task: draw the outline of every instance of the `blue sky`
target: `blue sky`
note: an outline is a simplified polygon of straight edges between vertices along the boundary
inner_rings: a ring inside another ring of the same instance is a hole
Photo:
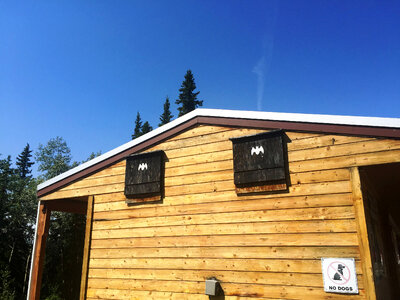
[[[0,1],[0,154],[15,157],[28,141],[35,150],[39,143],[45,144],[52,137],[61,136],[68,142],[75,160],[83,160],[93,151],[108,151],[130,140],[137,111],[156,128],[166,95],[174,102],[187,69],[192,69],[204,108],[210,108],[392,117],[400,117],[400,1],[169,1],[71,1]],[[177,107],[173,103],[172,112],[177,116]]]

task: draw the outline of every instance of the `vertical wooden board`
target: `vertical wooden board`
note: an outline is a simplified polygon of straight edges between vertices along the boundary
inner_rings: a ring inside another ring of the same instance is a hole
[[[355,211],[358,234],[358,238],[361,257],[361,263],[364,281],[364,285],[366,293],[367,300],[375,300],[376,297],[371,259],[368,236],[366,220],[363,200],[361,186],[360,176],[358,167],[352,167],[351,170],[351,178],[353,199]]]
[[[45,252],[47,236],[48,235],[51,211],[47,208],[45,202],[40,201],[38,205],[39,205],[39,213],[37,223],[36,240],[35,247],[32,259],[33,259],[33,266],[31,274],[30,284],[29,299],[32,300],[40,300],[40,294],[42,278],[43,268],[45,256]]]
[[[80,300],[84,300],[86,297],[87,288],[88,272],[89,266],[90,246],[91,242],[92,224],[93,208],[94,200],[94,196],[89,196],[88,198],[87,213],[86,224],[85,235],[84,248],[82,264],[81,286],[80,289]]]

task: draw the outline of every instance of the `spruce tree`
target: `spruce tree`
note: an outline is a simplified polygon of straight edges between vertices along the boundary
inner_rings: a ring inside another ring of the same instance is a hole
[[[160,121],[159,126],[160,126],[164,125],[168,123],[172,120],[173,116],[171,113],[170,108],[170,103],[168,95],[164,104],[164,109],[163,113],[160,117]]]
[[[190,69],[186,72],[185,78],[179,90],[180,94],[179,95],[179,99],[176,100],[176,104],[181,105],[178,109],[179,111],[179,117],[195,109],[199,106],[203,106],[203,100],[197,100],[197,97],[200,92],[194,92],[196,87],[193,75]]]
[[[30,157],[32,157],[32,156],[29,143],[27,143],[21,154],[17,157],[17,161],[16,162],[18,175],[23,179],[28,177],[32,177],[33,176],[29,175],[31,172],[31,167],[34,163],[35,162],[31,162]]]
[[[143,135],[153,130],[152,126],[150,125],[148,121],[147,121],[143,124],[141,132],[141,135]]]
[[[134,139],[142,135],[142,122],[141,117],[139,112],[137,112],[137,116],[135,122],[134,134],[132,135],[132,139]]]
[[[28,176],[24,178],[20,178],[20,173],[18,168],[13,168],[10,155],[5,159],[0,159],[0,242],[0,299],[21,299],[26,298],[28,263],[31,257],[32,241],[34,230],[32,225],[35,221],[37,201],[36,194],[36,180]]]
[[[12,262],[12,254],[15,247],[15,241],[13,224],[14,218],[11,212],[13,204],[13,187],[15,180],[15,171],[12,167],[11,156],[9,156],[5,159],[1,159],[0,163],[0,239],[0,298],[10,300],[15,299],[15,278],[11,272],[10,262]]]

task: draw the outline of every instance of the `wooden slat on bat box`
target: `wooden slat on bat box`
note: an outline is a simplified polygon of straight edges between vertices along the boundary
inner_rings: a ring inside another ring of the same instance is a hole
[[[279,130],[254,135],[236,138],[232,138],[233,148],[234,174],[234,182],[236,186],[236,191],[241,194],[246,193],[254,193],[272,191],[286,190],[290,181],[289,176],[287,154],[287,144],[290,140],[283,131]]]
[[[164,178],[163,165],[164,151],[156,151],[132,155],[126,158],[125,187],[124,192],[127,197],[132,198],[145,198],[155,196],[160,196],[162,193],[163,182]]]

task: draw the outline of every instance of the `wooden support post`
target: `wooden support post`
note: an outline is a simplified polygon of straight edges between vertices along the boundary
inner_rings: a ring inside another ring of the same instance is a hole
[[[356,219],[358,235],[359,246],[361,257],[361,264],[363,273],[364,287],[367,299],[370,300],[375,300],[376,296],[373,275],[371,256],[369,245],[368,234],[363,200],[362,193],[360,176],[358,167],[353,167],[350,169],[352,188],[353,202],[355,210]]]
[[[48,235],[51,211],[47,207],[45,202],[40,201],[40,206],[37,224],[36,242],[34,251],[32,259],[33,259],[33,265],[32,269],[29,296],[29,300],[40,300],[40,293],[42,278],[43,268],[45,255],[46,241]]]
[[[87,284],[89,264],[90,248],[91,239],[92,223],[94,196],[88,196],[87,210],[86,227],[85,234],[84,249],[82,265],[81,285],[80,290],[80,300],[82,300],[86,299]]]

